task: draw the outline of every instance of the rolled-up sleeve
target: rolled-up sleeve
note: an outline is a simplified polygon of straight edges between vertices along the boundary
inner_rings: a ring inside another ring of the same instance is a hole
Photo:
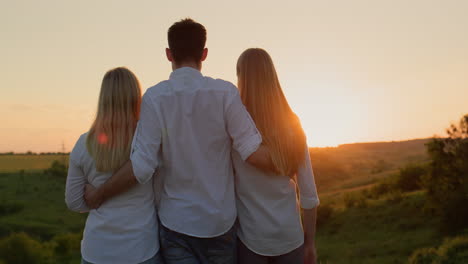
[[[312,165],[308,148],[306,146],[305,155],[305,160],[303,165],[299,169],[297,174],[297,178],[299,190],[301,208],[306,209],[310,209],[314,208],[318,206],[320,202],[317,193]]]
[[[233,87],[230,94],[229,94],[227,106],[225,111],[227,130],[233,142],[233,147],[240,155],[244,162],[250,155],[256,151],[262,142],[262,138],[256,127],[254,122],[242,102],[238,92],[237,88]]]
[[[150,97],[146,93],[142,99],[140,119],[137,126],[132,144],[132,150],[130,155],[130,159],[132,162],[133,172],[138,182],[141,184],[147,183],[152,177],[158,165],[158,156],[161,143],[161,127],[157,112]]]

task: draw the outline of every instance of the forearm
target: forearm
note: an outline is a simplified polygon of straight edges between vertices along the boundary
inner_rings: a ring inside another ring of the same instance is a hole
[[[308,243],[315,244],[316,225],[317,211],[317,207],[310,209],[303,209],[303,225],[304,231],[305,243],[310,244]]]
[[[102,185],[97,188],[96,193],[97,197],[99,197],[100,203],[102,203],[115,196],[127,191],[138,183],[138,182],[133,172],[132,163],[130,159],[108,180]]]
[[[265,145],[260,145],[259,148],[246,159],[246,162],[255,167],[265,172],[272,173],[277,173],[277,169],[272,161],[269,150],[268,149]]]

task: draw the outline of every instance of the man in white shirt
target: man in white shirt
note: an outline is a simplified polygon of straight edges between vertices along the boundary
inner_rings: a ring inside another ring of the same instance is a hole
[[[236,219],[233,168],[230,151],[236,150],[245,161],[264,170],[274,167],[267,151],[261,144],[262,139],[254,123],[241,101],[237,88],[232,84],[226,81],[203,76],[200,71],[208,51],[205,47],[206,39],[206,30],[202,25],[190,19],[184,19],[172,25],[168,32],[169,47],[166,51],[167,59],[171,61],[173,70],[169,79],[149,88],[143,97],[142,102],[140,120],[134,138],[130,160],[104,184],[95,190],[88,190],[86,196],[87,203],[92,208],[96,208],[104,201],[127,190],[138,183],[144,183],[150,180],[158,167],[158,177],[163,177],[164,182],[160,197],[159,216],[161,224],[160,234],[162,253],[167,263],[235,263],[236,232],[233,227]]]

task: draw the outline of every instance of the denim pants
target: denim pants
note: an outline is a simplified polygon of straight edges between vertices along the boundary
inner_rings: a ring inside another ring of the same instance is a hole
[[[246,247],[244,243],[242,243],[238,238],[238,263],[241,264],[254,264],[252,263],[259,264],[304,264],[304,246],[302,245],[298,248],[288,253],[282,255],[276,256],[264,256],[257,254]]]
[[[236,230],[234,226],[226,233],[217,237],[209,238],[203,238],[193,237],[173,231],[161,225],[160,226],[160,234],[161,252],[166,264],[236,264]]]
[[[159,251],[155,256],[150,259],[140,263],[138,264],[164,264],[163,260],[162,259],[161,254]],[[81,264],[94,264],[86,261],[86,260],[82,259],[81,262]]]

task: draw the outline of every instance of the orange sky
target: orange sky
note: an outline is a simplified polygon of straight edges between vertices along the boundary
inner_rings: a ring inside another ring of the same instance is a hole
[[[291,105],[301,119],[311,146],[327,146],[353,142],[410,139],[442,134],[447,126],[468,112],[468,15],[468,1],[399,0],[389,1],[362,0],[348,1],[263,1],[168,1],[162,5],[159,1],[90,0],[78,1],[44,0],[38,1],[0,1],[0,26],[2,37],[0,44],[0,72],[2,82],[0,104],[0,151],[59,151],[63,140],[68,152],[80,134],[88,129],[93,118],[102,76],[109,68],[127,65],[140,79],[145,89],[170,75],[170,66],[164,55],[167,28],[177,20],[189,16],[204,24],[208,31],[209,55],[203,69],[203,74],[229,80],[235,83],[235,63],[241,52],[250,47],[262,47],[270,53],[276,65],[282,86]]]

